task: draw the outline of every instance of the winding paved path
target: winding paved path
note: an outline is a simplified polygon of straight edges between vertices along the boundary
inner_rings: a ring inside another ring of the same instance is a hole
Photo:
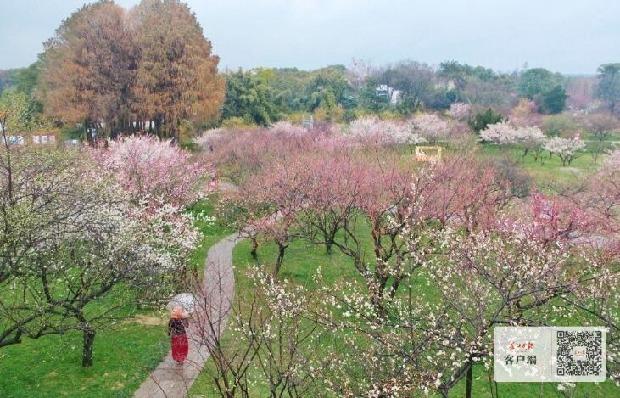
[[[205,267],[203,285],[198,288],[197,307],[188,328],[189,352],[188,357],[183,365],[177,365],[171,356],[170,352],[133,395],[137,398],[179,398],[186,397],[191,386],[201,371],[209,355],[207,344],[216,335],[220,335],[224,329],[227,317],[230,311],[234,293],[234,277],[232,265],[232,250],[240,239],[239,234],[233,234],[214,245],[209,249]]]

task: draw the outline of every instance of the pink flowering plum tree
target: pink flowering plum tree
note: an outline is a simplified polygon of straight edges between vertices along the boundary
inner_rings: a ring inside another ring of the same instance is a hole
[[[167,141],[162,141],[154,137],[144,136],[142,137],[130,137],[115,141],[110,141],[107,149],[97,150],[96,155],[103,167],[113,172],[121,188],[128,192],[134,201],[149,203],[155,206],[170,205],[181,208],[190,204],[198,198],[200,183],[208,172],[212,171],[207,164],[196,160],[189,153]]]
[[[452,225],[462,227],[469,233],[481,229],[493,228],[497,217],[500,211],[509,205],[512,195],[510,183],[497,172],[493,164],[480,161],[469,155],[461,155],[457,156],[450,156],[430,170],[432,181],[425,193],[426,200],[424,208],[431,218],[444,226]]]
[[[302,157],[293,155],[288,158],[274,161],[268,165],[259,173],[250,177],[237,191],[231,194],[229,199],[233,206],[237,208],[236,216],[238,224],[244,232],[251,235],[256,249],[257,245],[257,238],[262,237],[272,241],[278,246],[278,253],[274,273],[277,274],[282,266],[286,250],[296,235],[297,215],[304,205],[304,195],[308,190],[309,182],[307,171]]]
[[[537,126],[542,123],[542,116],[539,112],[537,104],[532,100],[521,98],[517,104],[511,111],[509,117],[510,122],[515,126],[524,127]]]
[[[299,165],[308,180],[309,184],[303,195],[304,203],[298,214],[298,221],[301,233],[311,241],[325,246],[327,255],[332,255],[337,233],[350,224],[356,210],[356,202],[360,192],[360,170],[361,164],[355,160],[355,155],[349,151],[332,148],[329,152],[308,154]]]
[[[253,129],[229,131],[225,134],[219,133],[214,134],[205,140],[204,148],[207,155],[207,159],[217,167],[219,173],[237,184],[241,184],[249,177],[259,173],[275,159],[285,155],[290,156],[320,147],[330,146],[336,135],[336,127],[321,125],[308,132],[298,126],[283,124],[279,124],[271,129]],[[343,143],[347,141],[340,136],[339,141]]]

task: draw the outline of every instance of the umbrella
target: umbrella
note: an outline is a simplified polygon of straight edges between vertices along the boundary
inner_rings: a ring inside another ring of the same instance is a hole
[[[189,293],[182,293],[176,295],[171,299],[166,308],[171,311],[176,307],[181,307],[190,314],[194,312],[195,298],[193,294]]]

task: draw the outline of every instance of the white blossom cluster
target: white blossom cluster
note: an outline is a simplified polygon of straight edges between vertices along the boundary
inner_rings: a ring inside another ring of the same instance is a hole
[[[0,255],[3,264],[15,264],[10,273],[3,273],[0,284],[15,284],[29,291],[27,300],[17,295],[11,297],[11,302],[0,299],[0,316],[24,316],[23,320],[17,320],[24,335],[75,328],[82,331],[87,319],[93,329],[97,323],[108,324],[111,318],[128,316],[115,311],[126,305],[135,305],[136,300],[155,302],[168,294],[174,287],[175,275],[183,274],[189,257],[197,245],[199,234],[188,217],[180,213],[177,205],[169,204],[154,206],[146,200],[136,200],[107,169],[95,167],[96,161],[89,157],[91,151],[77,152],[62,151],[30,152],[26,149],[22,152],[12,154],[12,198],[4,197],[3,238],[0,243]],[[115,300],[104,300],[107,296],[121,287],[129,293],[115,296]],[[100,306],[101,311],[86,311],[94,301]],[[14,310],[14,306],[21,308],[19,313]]]
[[[547,139],[544,145],[544,149],[552,153],[557,154],[561,156],[567,156],[571,155],[580,150],[584,149],[586,145],[582,140],[573,138],[552,137]]]
[[[347,135],[353,138],[366,141],[372,140],[381,144],[413,144],[415,145],[427,142],[427,140],[419,134],[413,131],[412,126],[408,123],[399,121],[385,120],[381,120],[375,116],[358,118],[351,122],[346,131]]]
[[[427,140],[431,142],[435,142],[439,140],[447,138],[450,134],[451,128],[451,123],[434,114],[421,114],[416,116],[409,122],[414,133],[419,135]]]
[[[448,111],[448,115],[454,119],[459,120],[464,120],[468,118],[471,114],[472,108],[471,110],[471,105],[463,103],[452,103]]]
[[[515,127],[510,122],[504,121],[498,123],[489,125],[485,130],[481,131],[480,136],[484,141],[493,142],[499,144],[513,144],[536,143],[543,143],[545,140],[545,136],[541,129],[535,126]]]
[[[579,137],[570,138],[552,137],[547,138],[544,134],[541,129],[535,126],[515,126],[506,120],[502,122],[490,125],[484,130],[480,132],[480,136],[483,141],[491,142],[502,145],[510,144],[523,146],[525,149],[524,155],[533,150],[537,159],[543,149],[559,156],[565,166],[569,164],[586,145]]]
[[[269,127],[269,131],[273,133],[278,133],[285,134],[293,136],[302,136],[308,134],[308,129],[300,125],[294,124],[288,121],[280,121],[275,123]]]
[[[199,223],[204,224],[210,227],[214,226],[217,220],[217,217],[209,214],[206,210],[202,210],[197,212],[189,212],[185,215],[194,223]]]

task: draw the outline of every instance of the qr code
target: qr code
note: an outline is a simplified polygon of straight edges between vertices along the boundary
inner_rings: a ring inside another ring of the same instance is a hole
[[[600,376],[603,371],[604,361],[603,354],[603,336],[601,331],[592,330],[590,331],[578,331],[556,330],[556,376]]]

